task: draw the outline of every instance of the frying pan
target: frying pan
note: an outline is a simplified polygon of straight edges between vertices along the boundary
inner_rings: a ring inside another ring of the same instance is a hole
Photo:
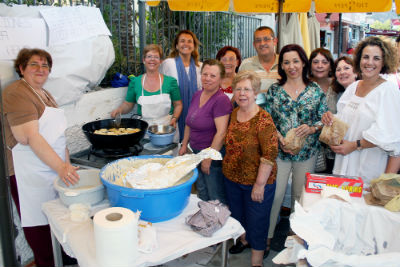
[[[87,123],[82,126],[82,130],[91,144],[96,148],[116,149],[121,148],[126,148],[131,147],[139,143],[144,136],[148,127],[148,123],[142,120],[138,119],[122,118],[121,121],[120,128],[138,128],[142,131],[136,133],[121,135],[106,135],[94,134],[94,130],[98,130],[103,128],[108,129],[116,127],[115,124],[115,119],[111,119],[99,120]]]

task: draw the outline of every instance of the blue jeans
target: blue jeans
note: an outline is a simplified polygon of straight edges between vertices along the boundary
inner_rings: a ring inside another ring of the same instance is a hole
[[[213,160],[210,167],[210,174],[208,175],[202,172],[200,164],[197,168],[199,173],[198,178],[196,182],[196,186],[199,198],[204,201],[213,200],[217,199],[222,203],[227,204],[224,183],[224,176],[222,172],[222,161]],[[200,150],[193,149],[193,152],[197,154]]]
[[[264,194],[264,199],[261,203],[255,202],[251,199],[252,185],[245,185],[233,182],[226,178],[224,180],[228,203],[229,208],[231,212],[231,216],[240,222],[246,232],[246,239],[252,248],[256,250],[266,250],[266,242],[269,225],[271,208],[274,198],[276,184],[269,184],[265,185]]]

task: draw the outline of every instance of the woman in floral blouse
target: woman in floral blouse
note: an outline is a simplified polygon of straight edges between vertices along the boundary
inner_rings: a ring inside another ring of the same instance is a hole
[[[239,107],[232,112],[225,141],[226,147],[226,154],[223,160],[223,172],[225,176],[225,186],[228,203],[232,216],[242,224],[246,232],[229,251],[234,254],[239,252],[248,247],[252,247],[251,266],[262,266],[263,257],[266,246],[266,240],[269,222],[269,216],[274,196],[277,167],[275,162],[278,152],[278,142],[277,131],[270,115],[258,106],[255,101],[260,89],[261,81],[254,71],[244,71],[236,75],[233,81],[234,98]]]
[[[281,77],[278,83],[271,85],[266,95],[266,100],[265,109],[271,114],[278,131],[279,145],[279,155],[277,161],[278,169],[275,196],[271,212],[271,216],[268,237],[269,244],[273,236],[278,216],[285,192],[290,172],[292,172],[292,211],[293,209],[295,200],[299,200],[304,185],[306,172],[313,172],[317,153],[320,147],[319,139],[319,132],[322,128],[321,117],[327,110],[326,97],[318,84],[309,80],[307,76],[309,66],[309,62],[303,48],[295,44],[291,44],[282,48],[279,58],[278,72]],[[297,136],[306,138],[305,144],[298,154],[294,155],[291,151],[285,148],[284,135],[294,127]]]

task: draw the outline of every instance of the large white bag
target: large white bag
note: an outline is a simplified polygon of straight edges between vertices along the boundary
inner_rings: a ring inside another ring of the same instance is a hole
[[[381,207],[369,206],[360,204],[343,202],[335,199],[324,199],[312,205],[307,213],[296,201],[295,208],[295,212],[290,219],[291,228],[297,235],[307,242],[308,249],[301,249],[297,254],[298,259],[306,258],[309,264],[314,267],[388,267],[396,267],[400,266],[400,213],[391,212],[386,210]]]
[[[115,57],[114,48],[109,36],[105,34],[91,36],[78,40],[56,45],[50,45],[46,47],[38,47],[46,50],[51,54],[53,61],[53,67],[44,88],[51,92],[59,105],[62,105],[73,102],[79,99],[83,93],[93,90],[101,81],[104,77],[108,69],[114,61]],[[11,7],[4,4],[0,4],[0,16],[5,17],[14,17],[30,19],[40,19],[45,21],[40,14],[41,10],[61,9],[60,7],[15,5]],[[10,83],[18,78],[14,73],[11,60],[0,60],[0,84],[3,89]],[[30,47],[29,40],[24,39],[23,35],[18,40],[14,40],[16,48]],[[49,31],[47,25],[46,33],[35,36],[46,41],[44,43],[49,44]],[[79,7],[80,12],[80,16],[84,16],[85,12],[94,8]],[[61,7],[64,11],[78,7]],[[12,31],[11,27],[6,29]]]

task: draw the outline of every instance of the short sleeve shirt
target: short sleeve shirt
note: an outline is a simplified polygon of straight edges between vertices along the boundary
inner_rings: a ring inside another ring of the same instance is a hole
[[[278,73],[278,65],[279,55],[275,55],[275,61],[271,68],[269,72],[266,71],[260,62],[258,56],[256,56],[249,58],[245,59],[241,64],[239,68],[239,71],[249,70],[250,71],[254,71],[258,74],[261,79],[261,85],[260,92],[262,93],[266,92],[271,85],[272,84],[276,82],[280,79],[280,75]]]
[[[39,98],[26,83],[21,80],[17,80],[6,87],[2,93],[2,97],[5,121],[4,125],[5,129],[5,135],[6,143],[8,147],[7,152],[8,167],[9,175],[13,175],[14,173],[11,150],[17,143],[17,142],[12,133],[10,127],[20,125],[40,118],[44,111],[45,107]],[[55,107],[55,102],[49,92],[45,91],[50,98],[51,99],[44,99],[45,104],[48,106]]]
[[[316,82],[310,82],[297,98],[296,100],[293,100],[286,92],[282,86],[276,83],[271,86],[266,94],[266,103],[264,107],[271,115],[278,131],[284,136],[290,129],[299,127],[300,125],[305,124],[309,126],[322,125],[321,120],[322,115],[328,110],[326,100],[326,96]],[[283,160],[298,161],[304,161],[310,158],[317,153],[320,147],[319,139],[319,133],[315,133],[307,136],[305,144],[301,150],[297,155],[291,155],[282,151],[280,148],[279,153],[279,158]]]
[[[176,79],[172,77],[164,75],[164,79],[162,83],[162,94],[169,94],[172,102],[177,101],[181,99],[179,88]],[[138,99],[142,94],[142,79],[143,75],[141,75],[136,77],[132,78],[129,84],[127,94],[125,100],[131,103],[137,103]],[[160,94],[160,90],[154,92],[150,92],[143,90],[144,96],[150,96]],[[138,104],[137,111],[138,115],[142,115],[141,109],[141,105]],[[173,112],[173,106],[171,103],[171,107],[170,114],[174,113]]]
[[[188,114],[186,118],[186,123],[190,128],[190,143],[191,147],[197,150],[201,150],[209,147],[212,143],[212,141],[216,132],[216,128],[214,119],[223,116],[230,114],[232,111],[232,105],[228,97],[221,91],[223,90],[219,90],[201,107],[199,107],[200,102],[200,98],[202,91],[196,92],[192,99],[191,103],[189,107]]]

